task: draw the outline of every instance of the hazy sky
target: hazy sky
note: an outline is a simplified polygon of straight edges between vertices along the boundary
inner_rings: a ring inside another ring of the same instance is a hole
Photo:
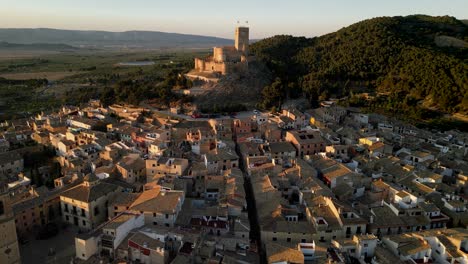
[[[233,38],[233,28],[238,20],[243,21],[249,20],[252,38],[260,38],[277,34],[285,34],[313,36],[331,32],[358,21],[371,17],[417,14],[440,15],[449,15],[468,20],[468,0],[301,0],[235,0],[229,1],[217,0],[73,0],[0,0],[0,27],[9,28],[32,27],[32,28],[43,27],[67,29],[123,31],[128,30],[147,30],[207,35]]]

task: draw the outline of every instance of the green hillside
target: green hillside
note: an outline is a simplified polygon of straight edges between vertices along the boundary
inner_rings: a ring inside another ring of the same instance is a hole
[[[78,50],[79,48],[64,44],[57,44],[41,43],[27,44],[23,44],[4,42],[0,42],[0,50],[14,51],[19,50],[41,50],[62,51],[69,51]]]
[[[437,45],[435,39],[441,36],[452,39],[468,42],[468,26],[453,17],[433,17],[421,15],[404,17],[385,17],[370,19],[357,23],[333,33],[311,39],[288,36],[277,36],[262,40],[252,45],[251,50],[260,60],[264,61],[277,78],[270,86],[265,87],[262,106],[266,108],[278,105],[283,98],[290,97],[307,96],[313,104],[323,98],[348,96],[348,103],[359,106],[366,106],[405,114],[409,113],[415,117],[425,118],[429,110],[448,113],[459,112],[468,113],[468,48]],[[370,101],[361,100],[354,95],[363,92],[379,95]]]

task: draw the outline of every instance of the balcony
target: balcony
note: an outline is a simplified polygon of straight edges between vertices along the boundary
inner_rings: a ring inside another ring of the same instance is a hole
[[[104,234],[102,237],[102,247],[109,248],[113,249],[114,247],[114,237],[109,235]]]

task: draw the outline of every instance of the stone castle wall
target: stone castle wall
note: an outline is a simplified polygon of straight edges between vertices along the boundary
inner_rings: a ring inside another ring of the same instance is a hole
[[[243,72],[247,71],[248,67],[248,61],[249,29],[246,27],[236,27],[235,42],[235,46],[219,47],[213,47],[213,55],[208,57],[205,59],[195,58],[194,61],[195,66],[193,70],[200,72],[216,73],[220,73],[224,75],[235,72]]]

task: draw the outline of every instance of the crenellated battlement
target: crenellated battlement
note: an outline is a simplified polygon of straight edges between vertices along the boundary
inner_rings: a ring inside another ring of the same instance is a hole
[[[191,75],[196,75],[196,72],[213,73],[225,75],[233,72],[246,71],[248,67],[249,33],[249,27],[238,26],[235,31],[234,46],[213,47],[213,54],[203,59],[201,58],[195,58],[195,64],[194,71],[192,71]]]

